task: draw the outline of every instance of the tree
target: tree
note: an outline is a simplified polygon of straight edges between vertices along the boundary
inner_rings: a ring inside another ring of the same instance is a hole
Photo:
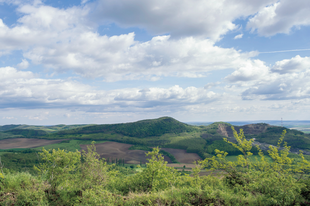
[[[265,195],[267,198],[265,204],[268,205],[293,205],[302,197],[300,192],[304,185],[299,181],[305,173],[310,171],[310,163],[300,154],[302,161],[295,164],[293,164],[294,160],[288,157],[290,147],[283,141],[286,133],[285,129],[278,141],[278,146],[270,146],[268,152],[273,161],[268,163],[261,149],[257,146],[259,152],[260,160],[252,158],[249,158],[253,155],[250,151],[252,148],[253,139],[247,140],[244,135],[242,128],[238,135],[233,126],[232,128],[237,143],[230,142],[226,138],[224,140],[242,152],[243,155],[239,155],[237,162],[228,161],[226,157],[228,153],[223,151],[215,150],[216,156],[200,161],[200,165],[211,170],[220,169],[225,171],[225,179],[228,185],[230,185],[237,189],[250,191],[256,195]],[[298,178],[295,174],[299,174]]]
[[[46,150],[43,148],[41,153],[39,153],[42,159],[43,163],[41,163],[38,167],[34,166],[37,171],[42,175],[46,176],[46,177],[48,181],[51,185],[51,189],[52,191],[56,191],[57,186],[58,186],[66,181],[68,181],[72,178],[72,174],[78,169],[80,163],[81,157],[81,156],[80,152],[76,151],[77,152],[67,152],[64,150],[59,150],[61,149],[55,150],[56,149],[50,150]]]

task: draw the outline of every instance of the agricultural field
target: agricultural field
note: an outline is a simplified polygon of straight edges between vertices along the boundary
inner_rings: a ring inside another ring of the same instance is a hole
[[[114,142],[105,142],[103,143],[95,144],[96,148],[96,152],[100,155],[101,158],[110,159],[124,159],[125,163],[128,164],[136,164],[143,163],[147,162],[146,151],[140,150],[129,150],[129,149],[132,145],[133,144],[129,144]],[[80,145],[82,150],[88,151],[87,150],[87,146],[89,145]],[[171,162],[170,158],[166,157],[165,156],[165,161],[170,162]]]
[[[19,148],[34,148],[47,145],[58,143],[59,143],[65,140],[50,140],[42,139],[24,138],[16,138],[12,139],[8,139],[0,140],[0,149],[4,149]]]
[[[175,157],[178,162],[183,163],[190,164],[194,162],[194,161],[201,160],[201,158],[195,153],[187,153],[186,150],[180,149],[163,148],[161,149],[171,154]]]

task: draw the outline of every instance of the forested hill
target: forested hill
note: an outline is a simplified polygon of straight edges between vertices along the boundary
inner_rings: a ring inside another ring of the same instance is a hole
[[[178,121],[170,117],[162,117],[157,119],[151,119],[128,123],[114,124],[90,125],[66,125],[44,126],[22,125],[8,125],[0,126],[0,139],[23,137],[24,138],[64,139],[96,140],[94,141],[105,140],[142,145],[166,147],[173,148],[185,149],[189,151],[198,153],[201,155],[213,153],[215,148],[223,150],[232,149],[229,145],[223,142],[223,137],[227,137],[234,141],[231,124],[223,122],[217,122],[207,126],[193,126]],[[255,141],[258,142],[276,145],[279,138],[284,128],[287,132],[285,139],[289,146],[310,151],[310,135],[299,131],[277,126],[274,126],[263,123],[258,124],[252,124],[241,126],[234,126],[238,133],[241,128],[244,131],[246,138],[255,138]],[[230,150],[233,155],[236,151]]]
[[[59,131],[58,133],[59,135],[76,134],[83,134],[106,133],[114,133],[123,135],[131,137],[144,138],[146,137],[161,136],[168,133],[177,134],[185,132],[191,132],[198,129],[197,127],[188,125],[184,123],[178,121],[170,117],[160,117],[162,118],[148,120],[144,120],[130,123],[114,124],[95,125],[79,128],[68,130]]]
[[[285,141],[293,148],[305,149],[310,151],[310,134],[306,134],[298,130],[285,128],[286,127],[275,126],[263,123],[259,123],[255,124],[250,124],[242,126],[233,126],[238,133],[242,129],[247,139],[255,138],[255,141],[263,143],[271,144],[272,145],[276,145],[283,130],[286,130]],[[223,136],[233,139],[233,132],[231,126],[233,125],[226,123],[222,122],[219,122],[206,126],[206,132],[202,134],[202,138],[211,141],[222,139]]]

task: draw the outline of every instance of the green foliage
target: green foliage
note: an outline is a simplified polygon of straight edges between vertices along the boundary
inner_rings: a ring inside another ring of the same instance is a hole
[[[47,201],[45,197],[45,190],[48,186],[43,182],[37,178],[27,173],[21,172],[23,173],[5,174],[0,183],[0,195],[1,193],[0,201],[0,205],[47,205]]]
[[[179,163],[174,156],[170,153],[166,151],[162,150],[161,149],[159,153],[165,156],[169,157],[172,163]]]
[[[174,156],[170,153],[166,151],[162,150],[160,150],[159,153],[165,156],[169,157],[172,163],[179,163]],[[134,145],[132,146],[128,149],[133,150],[137,150],[152,151],[152,149],[146,146],[140,145]]]
[[[309,134],[305,134],[302,132],[295,130],[288,129],[283,127],[278,127],[272,126],[268,128],[267,128],[266,132],[260,134],[254,135],[250,135],[251,138],[255,138],[256,140],[257,141],[274,145],[277,145],[277,140],[279,135],[283,130],[287,130],[286,136],[286,140],[287,144],[291,146],[293,148],[305,149],[310,150],[310,136]]]
[[[110,174],[108,173],[109,168],[104,160],[105,159],[98,159],[101,157],[96,152],[96,148],[93,141],[93,143],[89,146],[87,148],[87,152],[83,151],[82,152],[82,156],[83,164],[81,164],[80,171],[80,179],[83,179],[84,181],[79,183],[79,187],[83,190],[89,189],[98,186],[102,187],[103,185],[104,187],[107,182]]]
[[[88,126],[81,128],[71,130],[63,131],[58,132],[59,135],[76,134],[83,134],[104,133],[115,133],[131,137],[143,138],[155,136],[159,136],[163,135],[167,133],[176,133],[189,132],[194,131],[196,127],[185,124],[178,121],[172,118],[168,117],[162,117],[162,118],[151,120],[144,120],[136,122],[123,124],[98,125]]]
[[[81,158],[80,152],[76,151],[77,152],[67,152],[64,150],[59,150],[61,149],[55,150],[56,149],[50,150],[46,150],[43,148],[41,153],[40,154],[41,157],[44,162],[39,165],[34,167],[39,173],[40,174],[46,177],[48,181],[51,185],[52,191],[55,191],[57,186],[58,186],[65,181],[67,181],[71,179],[72,178],[72,174],[76,171],[80,162],[80,158]]]
[[[40,149],[44,148],[48,150],[51,149],[59,149],[68,151],[72,151],[73,152],[77,150],[81,150],[81,149],[80,145],[85,144],[91,144],[92,142],[92,140],[65,140],[60,143],[52,144],[47,145],[43,147],[38,147],[35,149]],[[102,143],[107,141],[96,141],[96,143]]]
[[[4,133],[8,133],[14,135],[18,135],[28,138],[35,137],[44,136],[48,134],[47,132],[43,130],[27,129],[12,129],[10,130],[2,132]]]
[[[226,173],[225,181],[228,185],[237,191],[242,190],[247,190],[252,192],[252,194],[263,196],[267,200],[263,201],[265,205],[291,205],[297,202],[303,201],[302,188],[305,188],[303,184],[299,181],[303,175],[309,173],[310,169],[310,163],[305,159],[301,153],[302,162],[298,162],[295,166],[292,159],[288,157],[290,148],[287,143],[283,141],[286,131],[284,130],[278,142],[277,147],[270,146],[268,152],[273,161],[271,162],[267,161],[263,153],[258,146],[260,161],[254,161],[250,158],[253,154],[250,152],[252,148],[253,139],[247,140],[244,135],[242,128],[239,134],[232,128],[237,144],[224,139],[229,143],[240,151],[241,151],[243,155],[239,155],[236,163],[226,160],[227,152],[216,150],[217,155],[211,158],[207,158],[203,161],[199,162],[202,166],[211,170],[218,169],[223,169]],[[308,189],[304,189],[304,194],[307,194]],[[284,149],[279,150],[282,144]],[[299,173],[299,177],[295,175]]]
[[[148,162],[145,167],[137,166],[133,169],[110,164],[100,158],[93,143],[86,152],[58,150],[48,150],[42,149],[40,156],[43,162],[35,168],[39,173],[38,177],[24,172],[9,173],[4,167],[0,174],[0,205],[125,205],[235,205],[307,205],[310,200],[310,183],[309,179],[310,167],[309,157],[300,153],[298,157],[289,153],[290,148],[284,140],[285,131],[275,145],[269,148],[267,157],[259,147],[255,148],[258,155],[253,156],[252,139],[246,139],[242,130],[238,133],[232,129],[236,141],[222,141],[218,145],[228,145],[239,151],[240,155],[236,157],[237,161],[230,161],[227,152],[217,149],[213,150],[216,156],[200,161],[192,171],[192,175],[178,172],[167,165],[159,148],[155,148],[148,152]],[[199,138],[191,134],[179,141],[173,138],[172,145],[176,147],[190,148],[200,144],[199,151],[205,152],[219,140],[204,138]],[[132,147],[138,149],[151,150],[146,145]],[[22,153],[14,150],[6,153],[34,154],[31,149],[28,153]],[[201,172],[212,175],[201,176]],[[72,140],[61,144],[70,144]]]
[[[130,147],[129,150],[141,150],[148,151],[152,151],[152,149],[150,147],[142,145],[134,145]]]
[[[36,165],[38,165],[40,161],[39,158],[36,153],[38,151],[28,150],[23,150],[25,151],[13,152],[8,152],[2,155],[1,156],[1,161],[7,170],[19,172],[29,172],[33,174],[34,172],[33,166]]]
[[[164,157],[159,153],[159,148],[152,148],[154,149],[146,154],[149,156],[148,163],[146,163],[146,168],[141,171],[133,176],[127,176],[126,178],[122,177],[121,179],[116,179],[115,182],[110,182],[109,188],[113,187],[122,194],[127,194],[130,192],[149,192],[163,190],[172,186],[177,183],[177,179],[180,175],[175,169],[167,166],[167,162],[164,161]]]
[[[166,148],[185,149],[188,153],[197,153],[200,157],[204,158],[204,154],[205,152],[204,148],[206,144],[206,140],[205,140],[201,138],[185,138],[187,139],[182,139],[169,144],[165,145]]]

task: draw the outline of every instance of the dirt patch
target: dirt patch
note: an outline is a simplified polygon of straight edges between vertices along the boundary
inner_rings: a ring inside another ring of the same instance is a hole
[[[60,140],[50,140],[42,139],[24,138],[11,138],[13,139],[8,139],[0,140],[0,149],[4,149],[23,148],[33,148],[47,145],[52,144],[59,143],[63,141],[64,141],[64,139]]]
[[[167,166],[177,168],[181,168],[181,170],[184,166],[185,164],[185,168],[188,169],[189,168],[190,169],[195,168],[196,165],[194,164],[187,164],[183,163],[177,164],[178,163],[174,163],[172,164],[167,164]]]
[[[195,153],[187,153],[186,150],[179,149],[163,148],[161,149],[167,152],[168,152],[174,156],[178,162],[182,163],[186,163],[190,164],[197,160],[201,160],[201,158]]]
[[[114,142],[105,142],[103,143],[95,144],[97,153],[99,154],[101,158],[110,159],[111,162],[111,159],[115,160],[116,158],[119,159],[124,159],[125,163],[130,164],[139,164],[140,162],[144,164],[147,162],[146,151],[140,150],[129,150],[129,148],[133,145],[129,144]],[[80,145],[81,149],[86,151],[87,149],[87,145]],[[169,158],[165,156],[164,159],[165,157],[164,161],[171,162],[170,158]]]

